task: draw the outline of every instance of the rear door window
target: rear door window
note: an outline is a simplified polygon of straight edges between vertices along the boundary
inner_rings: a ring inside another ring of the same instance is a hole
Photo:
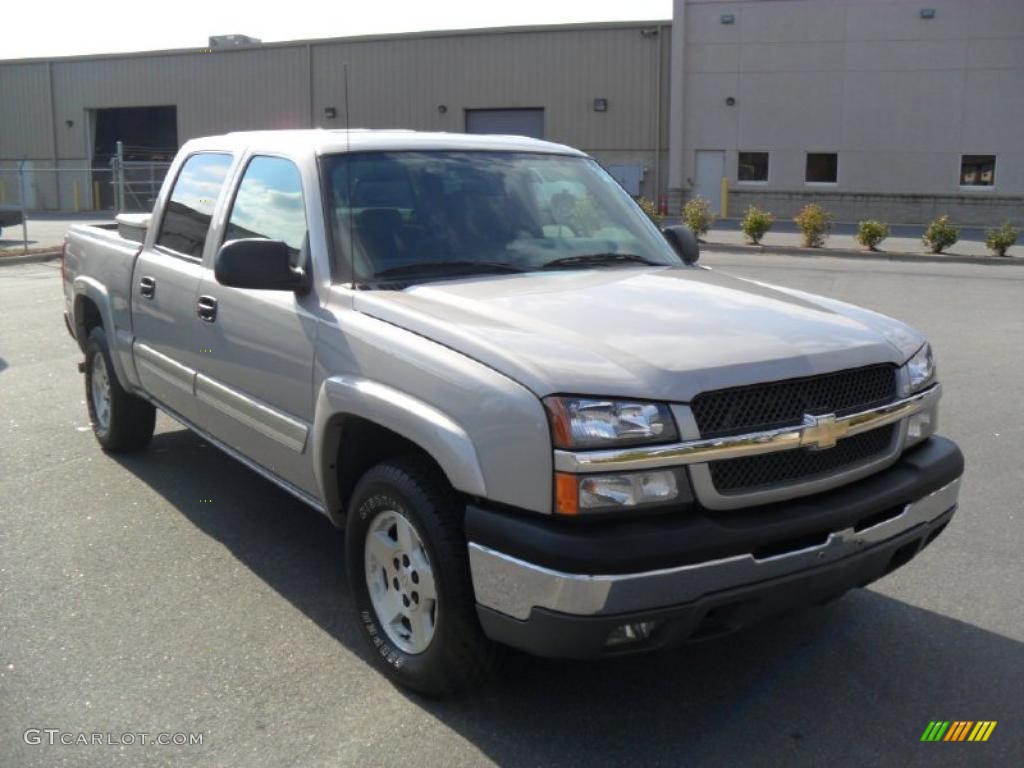
[[[232,163],[232,155],[217,153],[201,153],[190,156],[182,166],[166,206],[156,244],[180,254],[198,259],[202,256],[213,213]]]

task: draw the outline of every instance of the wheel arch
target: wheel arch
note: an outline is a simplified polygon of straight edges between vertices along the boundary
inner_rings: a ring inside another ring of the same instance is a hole
[[[130,357],[130,349],[122,347],[124,340],[118,336],[110,295],[106,287],[99,281],[87,276],[80,275],[73,280],[72,320],[76,341],[84,354],[92,327],[102,327],[106,335],[115,373],[121,386],[130,392],[135,390],[134,379],[125,368],[125,356]]]
[[[360,475],[371,466],[393,456],[417,452],[433,462],[455,490],[474,497],[486,497],[484,477],[475,448],[468,434],[451,418],[431,405],[389,386],[363,378],[343,376],[325,379],[318,393],[313,433],[314,473],[327,514],[336,525],[343,524],[349,497]]]

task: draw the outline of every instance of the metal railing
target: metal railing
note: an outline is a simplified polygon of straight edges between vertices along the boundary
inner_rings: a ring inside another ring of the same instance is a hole
[[[125,160],[123,143],[117,142],[117,153],[110,159],[114,197],[114,209],[119,212],[132,211],[147,211],[151,210],[171,163],[165,162]]]
[[[116,154],[108,159],[99,160],[92,164],[62,165],[49,160],[22,160],[14,167],[0,167],[0,205],[19,207],[23,212],[29,210],[138,212],[151,210],[171,163],[166,161],[126,160],[123,148],[119,141]]]

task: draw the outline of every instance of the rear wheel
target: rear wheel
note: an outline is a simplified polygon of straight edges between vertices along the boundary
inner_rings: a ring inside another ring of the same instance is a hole
[[[375,466],[362,477],[353,494],[346,530],[346,563],[362,630],[372,649],[375,664],[394,682],[427,695],[445,695],[482,684],[496,669],[503,651],[484,635],[477,618],[462,522],[463,505],[446,481],[426,459],[409,456]]]
[[[155,409],[153,405],[126,392],[120,384],[114,370],[106,337],[103,328],[98,326],[90,331],[86,348],[85,379],[86,401],[94,433],[102,448],[109,452],[129,452],[142,449],[150,442],[155,428]]]

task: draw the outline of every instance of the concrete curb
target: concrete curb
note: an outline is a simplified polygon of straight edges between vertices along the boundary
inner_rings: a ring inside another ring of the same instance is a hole
[[[821,256],[851,258],[866,260],[924,263],[1017,265],[1024,266],[1024,258],[1010,257],[952,255],[941,255],[925,253],[891,252],[880,251],[874,252],[864,250],[824,248],[807,248],[795,246],[762,246],[708,242],[701,242],[702,251],[741,254],[770,254],[806,257]]]
[[[14,256],[0,256],[0,266],[45,262],[61,257],[61,250],[56,250],[42,253]]]

